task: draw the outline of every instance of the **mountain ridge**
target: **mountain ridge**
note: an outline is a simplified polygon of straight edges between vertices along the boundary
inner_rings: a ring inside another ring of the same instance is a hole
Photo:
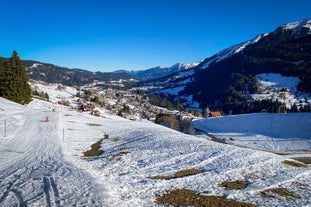
[[[109,81],[123,79],[127,80],[133,78],[129,74],[123,73],[102,72],[96,71],[98,72],[92,72],[87,70],[75,68],[70,69],[70,68],[59,66],[53,64],[30,60],[23,60],[23,64],[28,75],[30,79],[38,80],[53,83],[60,83],[71,86],[74,85],[82,85],[92,83],[96,80],[99,81]]]
[[[299,77],[300,81],[298,88],[303,91],[310,92],[311,84],[311,73],[310,68],[311,50],[310,19],[281,25],[270,33],[259,35],[253,39],[227,48],[210,57],[203,60],[198,66],[191,69],[186,73],[180,72],[167,77],[163,79],[152,82],[148,82],[148,86],[157,85],[148,91],[154,93],[168,97],[175,101],[191,107],[202,108],[208,106],[216,110],[225,110],[228,112],[230,108],[240,108],[240,105],[244,105],[248,98],[243,93],[242,86],[247,87],[249,92],[256,92],[258,89],[256,85],[255,75],[262,73],[279,73],[286,76],[294,76]],[[241,109],[235,111],[243,112]],[[194,107],[193,103],[197,103]],[[216,104],[216,102],[222,105]]]
[[[142,70],[120,70],[114,71],[115,73],[124,72],[129,74],[135,78],[139,79],[144,81],[154,79],[161,78],[168,75],[181,71],[190,69],[200,64],[200,60],[199,62],[193,63],[177,63],[169,67],[163,67],[159,66],[148,69]]]

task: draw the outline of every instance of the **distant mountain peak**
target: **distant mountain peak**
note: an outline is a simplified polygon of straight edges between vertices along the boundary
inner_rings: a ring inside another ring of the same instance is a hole
[[[309,30],[308,34],[311,34],[311,19],[304,19],[306,20],[302,20],[288,23],[281,26],[283,29],[288,30],[292,30],[294,34],[295,33],[299,32],[302,28],[307,28]]]
[[[195,67],[201,63],[202,62],[197,62],[193,63],[177,63],[169,67],[165,67],[157,66],[149,69],[143,70],[130,70],[132,71],[120,70],[114,72],[121,72],[119,71],[125,72],[138,79],[147,80],[156,79],[175,73],[181,71],[187,70],[191,68]]]

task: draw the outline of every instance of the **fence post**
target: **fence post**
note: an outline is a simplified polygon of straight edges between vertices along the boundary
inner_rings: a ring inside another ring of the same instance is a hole
[[[6,137],[6,118],[4,121],[4,137]]]

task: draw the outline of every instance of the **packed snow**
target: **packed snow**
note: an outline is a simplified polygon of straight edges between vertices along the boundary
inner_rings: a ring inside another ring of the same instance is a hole
[[[282,163],[287,157],[260,150],[250,145],[253,149],[214,142],[207,138],[188,135],[160,126],[148,121],[131,121],[103,113],[100,117],[92,116],[88,113],[79,112],[72,108],[58,105],[56,112],[52,111],[53,103],[34,99],[28,106],[22,106],[4,99],[0,97],[0,206],[143,206],[166,206],[155,203],[156,197],[170,190],[185,188],[209,195],[217,195],[232,199],[251,203],[258,206],[310,206],[311,186],[311,173],[310,166],[303,168],[293,167]],[[264,123],[268,120],[255,113],[254,117],[262,118],[261,128],[248,128],[248,132],[240,132],[247,134],[254,140],[264,137],[280,139],[273,147],[281,146],[291,138],[299,138],[306,147],[310,146],[309,138],[310,114],[302,119],[302,114],[294,115],[283,120],[284,116],[275,118],[276,123],[273,133],[269,131],[271,125]],[[290,198],[278,197],[265,198],[259,195],[261,191],[277,187],[284,188],[300,196],[300,198]],[[191,168],[202,169],[202,173],[185,177],[167,180],[150,179],[151,176],[164,175],[171,175],[178,171]],[[245,179],[249,185],[245,188],[240,190],[226,190],[218,185],[223,181]],[[103,154],[94,158],[85,158],[82,153],[90,149],[90,145],[100,140],[102,139],[101,147]],[[228,127],[209,128],[218,133],[228,133]],[[251,117],[236,115],[236,119],[244,119],[243,123],[253,122]],[[289,132],[293,134],[278,137],[274,134],[275,130]],[[55,87],[43,89],[52,94]],[[258,142],[268,143],[272,140],[259,139]],[[209,119],[199,121],[204,125],[208,123]],[[289,124],[298,121],[294,128]],[[285,128],[278,123],[288,123]],[[50,117],[48,122],[44,121],[46,116]],[[293,145],[287,145],[289,151]],[[296,151],[298,141],[294,146]],[[262,136],[261,131],[267,132]]]

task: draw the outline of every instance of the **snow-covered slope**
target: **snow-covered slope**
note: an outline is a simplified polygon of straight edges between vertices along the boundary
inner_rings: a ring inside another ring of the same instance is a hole
[[[81,113],[65,107],[58,108],[56,113],[48,109],[51,103],[35,100],[27,107],[20,106],[0,98],[0,122],[7,121],[7,133],[5,138],[1,132],[0,139],[0,174],[1,178],[0,189],[0,206],[136,206],[161,206],[155,203],[155,198],[169,190],[185,188],[209,195],[217,195],[236,200],[248,202],[258,206],[310,206],[311,186],[311,174],[310,167],[304,168],[293,167],[282,163],[285,158],[271,153],[222,144],[198,137],[186,135],[149,122],[135,122],[109,116],[95,117],[85,113]],[[150,179],[149,176],[166,175],[171,175],[178,171],[191,168],[201,169],[202,173],[190,176],[167,180]],[[261,191],[272,188],[285,188],[301,198],[265,197],[260,196]],[[246,180],[248,184],[246,188],[239,190],[226,190],[218,185],[225,180]],[[102,139],[101,147],[103,154],[93,159],[86,159],[82,157],[84,151],[90,149],[90,145]],[[45,116],[50,116],[50,122],[43,122]],[[0,130],[3,133],[4,127],[1,123]],[[254,130],[254,140],[258,131]],[[297,128],[298,132],[305,129]],[[289,118],[289,122],[295,121]]]
[[[48,94],[49,95],[49,99],[50,101],[55,103],[55,102],[63,100],[68,100],[77,94],[78,90],[76,88],[67,86],[61,89],[58,88],[62,86],[62,84],[52,83],[46,83],[38,81],[32,81],[30,84],[32,90],[38,90],[39,92],[43,92]]]
[[[304,153],[306,152],[311,153],[311,113],[294,113],[284,114],[262,113],[257,114],[251,114],[227,116],[216,118],[210,118],[197,120],[193,121],[194,127],[210,134],[219,139],[235,145],[249,147],[279,153]]]
[[[306,20],[302,20],[289,23],[285,24],[282,26],[281,27],[286,30],[292,30],[293,32],[293,34],[295,34],[301,30],[301,28],[305,28],[309,30],[308,34],[311,34],[311,19],[304,19]]]
[[[311,94],[306,93],[298,91],[297,87],[300,80],[298,77],[289,76],[287,77],[280,74],[276,74],[272,73],[266,74],[265,73],[256,75],[259,85],[261,92],[258,94],[252,94],[252,98],[255,100],[264,100],[266,99],[275,101],[277,100],[285,104],[286,108],[292,108],[295,104],[298,108],[302,108],[306,105],[309,105],[311,102]]]

